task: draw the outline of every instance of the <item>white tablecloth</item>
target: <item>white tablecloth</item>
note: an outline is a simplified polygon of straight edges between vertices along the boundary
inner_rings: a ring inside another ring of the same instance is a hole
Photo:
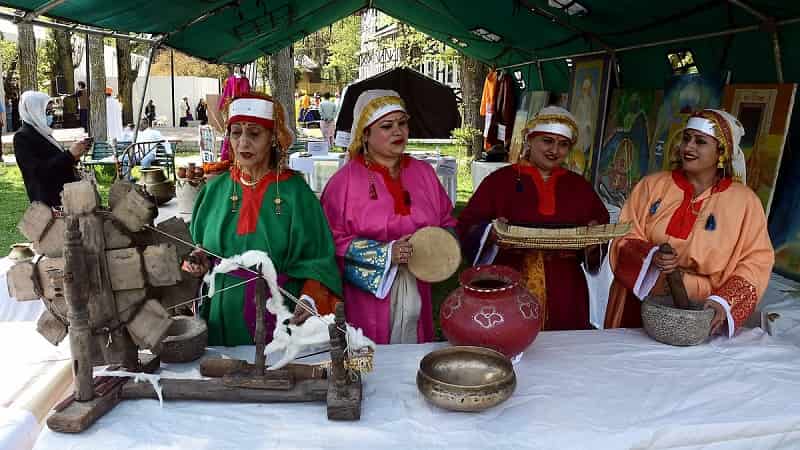
[[[41,450],[92,449],[295,449],[299,448],[390,449],[472,448],[477,449],[644,449],[667,448],[742,449],[800,449],[800,350],[796,345],[770,337],[758,329],[744,332],[733,340],[718,338],[702,346],[679,348],[656,343],[638,330],[543,332],[515,368],[519,385],[509,401],[481,413],[459,413],[442,410],[426,402],[417,391],[415,377],[419,361],[426,353],[445,344],[380,346],[376,354],[376,371],[366,377],[360,422],[328,422],[324,404],[245,404],[175,401],[166,401],[162,410],[156,400],[124,401],[81,435],[66,435],[43,430],[34,448]],[[195,366],[173,365],[166,373],[197,377]],[[252,358],[253,347],[218,349],[233,356]]]
[[[322,192],[327,181],[339,167],[343,165],[345,160],[343,153],[330,153],[326,155],[305,156],[301,156],[301,153],[292,153],[289,159],[289,165],[291,169],[301,172],[306,178],[306,180],[314,192]]]
[[[495,162],[473,161],[471,167],[473,187],[473,192],[475,192],[484,178],[496,170],[510,164],[506,162]]]
[[[57,347],[52,345],[37,333],[35,322],[0,322],[0,358],[2,365],[0,372],[0,449],[28,449],[32,447],[39,432],[39,422],[61,397],[71,381],[69,345],[66,341]]]

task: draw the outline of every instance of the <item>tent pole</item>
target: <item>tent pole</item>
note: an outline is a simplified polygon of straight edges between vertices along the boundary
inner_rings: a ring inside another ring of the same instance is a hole
[[[752,15],[756,17],[762,21],[768,21],[772,20],[771,18],[757,10],[741,0],[728,0],[728,2],[737,6],[745,10]]]
[[[45,21],[37,19],[30,19],[29,22],[37,26],[41,26],[47,28],[57,29],[71,32],[98,35],[106,37],[119,38],[128,39],[128,40],[150,44],[157,42],[157,39],[151,39],[114,32],[97,29],[80,25],[69,25],[58,23]],[[0,11],[0,19],[4,19],[14,22],[20,21],[21,16]]]
[[[174,50],[170,48],[170,58],[171,80],[171,101],[172,123],[172,127],[175,128],[175,83],[174,60]]]
[[[133,142],[136,142],[138,136],[139,128],[145,104],[145,102],[152,64],[155,56],[156,50],[156,46],[155,44],[150,47],[150,52],[148,56],[148,62],[146,71],[146,75],[144,83],[144,87],[142,91],[140,104],[137,112],[134,125],[135,125],[134,132]]]
[[[616,53],[678,43],[692,41],[756,31],[761,29],[761,25],[751,25],[723,31],[690,36],[629,46],[614,49]],[[588,56],[596,56],[609,53],[603,50],[592,51],[538,59],[538,61],[544,62],[555,61],[578,58]],[[800,23],[800,17],[796,17],[790,19],[782,20],[774,23],[778,27]],[[537,59],[505,66],[497,68],[500,69],[506,69],[523,66],[536,63]]]
[[[28,22],[58,6],[67,0],[52,0],[47,2],[41,6],[32,11],[26,12],[22,17],[18,19],[18,23],[23,23]]]
[[[777,30],[771,33],[775,62],[775,64],[777,79],[778,83],[784,83],[782,63],[781,49]]]
[[[544,83],[543,71],[542,67],[541,62],[537,60],[536,63],[537,71],[540,83],[541,90],[545,90]]]
[[[727,0],[732,4],[738,6],[757,18],[762,21],[763,29],[770,33],[774,54],[777,79],[778,83],[783,83],[783,75],[781,51],[776,23],[774,18],[767,15],[750,6],[742,0]]]

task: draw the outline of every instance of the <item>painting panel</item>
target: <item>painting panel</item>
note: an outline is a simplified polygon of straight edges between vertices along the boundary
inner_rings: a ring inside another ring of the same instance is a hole
[[[675,158],[677,147],[680,142],[681,133],[689,116],[694,112],[706,108],[720,108],[723,84],[721,76],[692,74],[673,77],[666,87],[662,103],[656,121],[656,127],[652,142],[649,169],[650,173],[662,170],[669,170]]]
[[[567,168],[582,175],[588,180],[593,180],[596,166],[596,157],[601,142],[604,129],[603,121],[605,117],[611,65],[607,57],[601,57],[576,60],[572,76],[569,98],[569,109],[575,117],[578,125],[578,140],[573,150],[568,156],[565,162]]]
[[[782,158],[795,97],[796,84],[737,85],[725,86],[723,98],[723,108],[738,118],[746,131],[742,139],[741,146],[746,158],[747,174],[746,181],[748,185],[760,198],[767,214],[769,214]]]
[[[650,150],[657,114],[663,95],[662,91],[639,89],[615,89],[612,93],[606,125],[604,142],[598,156],[596,187],[599,195],[609,211],[611,218],[615,222],[621,208],[636,183],[648,173]]]

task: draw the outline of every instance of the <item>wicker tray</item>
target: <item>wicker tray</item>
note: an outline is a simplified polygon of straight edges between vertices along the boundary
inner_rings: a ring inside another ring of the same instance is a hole
[[[615,238],[623,236],[629,232],[631,227],[631,223],[612,224],[566,228],[535,228],[512,225],[500,222],[494,221],[493,226],[500,246],[518,248],[579,250],[589,246],[605,243]]]

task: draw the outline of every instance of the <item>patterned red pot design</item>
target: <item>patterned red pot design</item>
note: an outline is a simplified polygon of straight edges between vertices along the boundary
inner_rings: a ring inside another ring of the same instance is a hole
[[[440,307],[440,321],[443,333],[452,345],[467,345],[487,347],[498,351],[509,357],[513,357],[527,348],[534,340],[540,331],[542,322],[539,301],[520,284],[521,275],[510,267],[497,265],[485,265],[468,269],[460,275],[461,286],[451,293]]]

